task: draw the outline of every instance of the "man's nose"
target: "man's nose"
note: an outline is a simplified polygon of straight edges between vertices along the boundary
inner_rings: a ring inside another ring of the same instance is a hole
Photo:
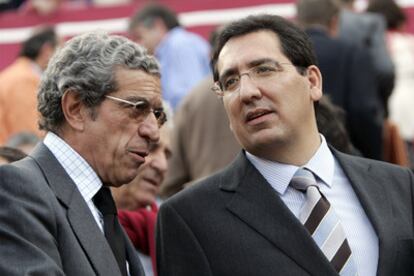
[[[151,165],[152,166],[161,173],[163,174],[167,171],[168,167],[168,162],[167,157],[163,149],[161,147],[155,154],[154,152],[154,156],[152,160]]]
[[[240,74],[239,87],[239,96],[242,102],[249,102],[255,99],[258,99],[262,97],[261,91],[256,83],[247,72],[246,73]]]
[[[151,112],[143,122],[141,122],[138,128],[138,133],[141,137],[145,138],[148,142],[152,143],[156,143],[159,141],[160,135],[159,127],[158,122],[154,114]]]

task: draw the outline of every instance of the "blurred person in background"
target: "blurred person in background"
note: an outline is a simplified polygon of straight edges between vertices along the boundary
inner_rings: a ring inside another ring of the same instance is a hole
[[[46,16],[55,13],[61,6],[64,1],[65,0],[27,0],[22,6],[20,9],[21,12],[26,13],[37,14],[41,16]]]
[[[198,83],[185,97],[175,113],[174,120],[174,127],[171,134],[171,147],[172,155],[169,161],[169,168],[166,178],[161,187],[161,197],[167,198],[187,187],[198,179],[205,177],[223,168],[231,162],[237,155],[240,150],[240,147],[230,129],[228,120],[221,99],[210,90],[213,85],[213,77],[210,75]],[[217,36],[221,28],[219,27],[211,33],[209,39],[211,46],[215,45]]]
[[[323,95],[318,102],[318,106],[315,113],[316,115],[316,120],[318,128],[321,134],[325,137],[328,144],[332,146],[336,149],[344,153],[356,155],[360,155],[360,152],[355,148],[351,142],[348,132],[345,125],[345,113],[343,109],[333,103],[330,99],[329,95]]]
[[[60,12],[65,12],[66,10],[75,9],[85,8],[89,5],[93,4],[91,0],[26,0],[24,4],[19,8],[19,12],[26,15],[33,15],[42,17],[46,17],[51,16]]]
[[[375,70],[372,64],[372,58],[367,50],[359,46],[335,38],[338,28],[338,19],[340,8],[335,0],[300,0],[296,2],[297,12],[297,21],[305,30],[312,42],[321,72],[324,77],[322,85],[324,93],[330,96],[332,102],[342,108],[346,113],[346,127],[353,145],[366,157],[379,160],[383,160],[383,111],[377,91],[377,82]]]
[[[385,37],[386,25],[384,18],[377,14],[369,12],[357,12],[355,9],[355,0],[339,0],[338,2],[341,6],[341,10],[339,20],[339,30],[338,34],[340,39],[351,43],[368,50],[371,56],[376,74],[377,84],[378,82],[377,91],[379,97],[380,97],[383,110],[387,111],[386,104],[387,100],[392,92],[395,76],[395,69],[386,45]]]
[[[162,88],[163,98],[172,106],[175,111],[183,97],[189,93],[190,89],[203,79],[210,74],[209,57],[210,48],[207,42],[199,36],[193,33],[186,31],[180,24],[176,14],[171,10],[165,6],[158,4],[150,4],[137,11],[131,18],[129,25],[129,32],[132,39],[147,48],[150,52],[154,54],[160,63]]]
[[[19,8],[25,1],[26,0],[4,0],[0,1],[0,12],[11,10],[15,10]]]
[[[0,146],[0,165],[2,165],[14,162],[19,160],[27,156],[24,152],[18,149],[10,147],[4,146]]]
[[[406,145],[410,166],[414,169],[414,149],[413,145],[414,139],[414,95],[413,91],[414,83],[414,35],[405,31],[407,21],[407,17],[403,10],[394,0],[373,0],[368,3],[367,11],[381,15],[385,18],[387,25],[387,45],[393,61],[395,65],[396,73],[395,85],[388,102],[389,116],[390,122],[396,124],[399,132]]]
[[[0,74],[0,144],[4,144],[12,135],[22,131],[30,131],[37,135],[41,135],[37,122],[39,117],[37,109],[37,95],[38,87],[42,73],[46,69],[48,62],[59,43],[58,37],[53,27],[39,27],[22,45],[20,54],[16,61],[6,68]]]
[[[164,180],[168,167],[168,160],[171,156],[170,139],[170,135],[172,123],[168,122],[160,129],[160,139],[157,144],[153,144],[146,159],[144,164],[138,169],[138,173],[134,180],[127,185],[117,188],[112,189],[113,196],[119,210],[118,215],[121,223],[136,249],[139,251],[140,258],[147,276],[156,275],[155,242],[155,226],[158,209],[157,203],[159,195],[159,189],[161,184]]]
[[[27,154],[29,154],[36,145],[41,140],[36,134],[29,132],[19,132],[9,138],[5,144],[5,146],[16,148],[21,150]]]

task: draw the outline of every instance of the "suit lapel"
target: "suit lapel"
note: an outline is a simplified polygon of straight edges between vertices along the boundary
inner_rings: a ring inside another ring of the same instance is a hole
[[[62,205],[67,209],[67,218],[80,244],[95,270],[97,275],[120,275],[118,265],[104,236],[100,230],[89,208],[73,182],[50,151],[43,144],[39,144],[31,155],[36,161],[42,170],[49,185]]]
[[[341,153],[335,150],[332,150],[334,154],[341,166],[344,172],[348,178],[358,198],[373,226],[379,239],[379,250],[378,275],[391,275],[393,266],[395,262],[396,250],[394,247],[396,242],[392,223],[387,223],[392,221],[392,211],[391,200],[384,185],[392,185],[392,183],[381,177],[381,172],[376,172],[369,162],[354,161],[358,159]]]
[[[134,276],[145,275],[145,273],[142,266],[138,255],[136,250],[127,235],[125,231],[124,232],[126,251],[126,255],[129,266],[129,274]]]
[[[335,272],[315,243],[303,226],[285,205],[279,196],[256,169],[250,163],[245,157],[244,154],[240,154],[233,166],[231,178],[231,184],[223,184],[222,189],[236,192],[227,206],[227,209],[250,227],[254,229],[260,234],[282,251],[304,269],[312,275],[335,275]],[[318,256],[311,258],[308,256]]]

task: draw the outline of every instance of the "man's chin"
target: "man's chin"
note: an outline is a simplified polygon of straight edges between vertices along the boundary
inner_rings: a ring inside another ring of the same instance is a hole
[[[127,185],[134,180],[138,173],[138,170],[137,169],[133,170],[129,171],[131,172],[125,173],[118,179],[117,183],[111,186],[118,187],[119,187],[123,185]]]

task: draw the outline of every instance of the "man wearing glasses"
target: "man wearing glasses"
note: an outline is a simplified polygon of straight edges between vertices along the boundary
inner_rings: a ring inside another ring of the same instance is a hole
[[[322,97],[322,78],[309,40],[305,33],[288,21],[277,16],[261,15],[244,18],[230,24],[220,33],[217,45],[213,52],[212,65],[216,84],[214,89],[221,97],[229,119],[231,129],[244,150],[227,168],[170,198],[160,208],[157,225],[157,263],[160,276],[254,275],[258,276],[281,275],[312,275],[316,276],[335,275],[413,275],[414,244],[413,239],[413,176],[410,170],[380,162],[346,155],[327,145],[325,138],[318,131],[315,115],[318,100]]]
[[[10,165],[0,167],[0,275],[124,275],[144,275],[134,249],[119,224],[109,186],[117,187],[134,180],[139,167],[143,164],[151,146],[159,140],[159,128],[166,120],[161,101],[159,68],[155,59],[139,46],[125,38],[98,33],[89,33],[71,39],[54,55],[41,82],[38,98],[38,109],[41,115],[39,126],[48,132],[43,142],[36,147],[29,157]]]

